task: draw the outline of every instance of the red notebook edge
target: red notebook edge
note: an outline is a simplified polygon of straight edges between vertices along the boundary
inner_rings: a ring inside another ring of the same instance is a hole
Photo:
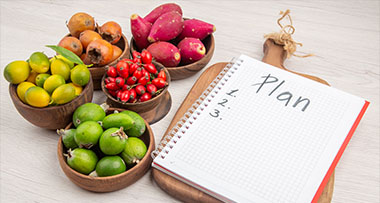
[[[349,132],[343,143],[338,152],[331,165],[317,191],[312,201],[312,203],[317,203],[317,202],[325,187],[329,180],[329,179],[333,172],[343,153],[352,137],[364,114],[370,103],[371,102],[365,101],[365,103],[362,108],[359,114]]]

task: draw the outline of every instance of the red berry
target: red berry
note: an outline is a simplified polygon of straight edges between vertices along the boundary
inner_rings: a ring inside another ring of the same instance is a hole
[[[115,67],[111,66],[109,68],[108,66],[107,72],[107,76],[112,77],[117,77],[117,72]]]
[[[150,64],[152,61],[152,57],[151,53],[146,50],[143,50],[141,53],[141,61],[145,64]]]
[[[134,78],[135,76],[137,80],[141,78],[143,75],[142,69],[140,68],[138,68],[133,74]]]
[[[138,83],[142,85],[146,85],[148,81],[149,83],[150,79],[149,75],[146,75],[142,77],[138,80]]]
[[[118,93],[116,93],[116,97],[119,101],[120,100],[122,95],[122,91],[120,90],[115,91]]]
[[[112,77],[109,77],[105,78],[105,83],[107,84],[112,82],[116,82],[116,79]]]
[[[135,51],[132,52],[133,59],[138,58],[142,57],[141,56],[141,54],[139,52]]]
[[[132,101],[136,99],[137,95],[136,91],[133,87],[133,89],[129,90],[130,94],[129,99],[129,101]]]
[[[146,70],[144,69],[146,68],[141,68],[142,76],[142,77],[146,76],[150,76],[148,71]]]
[[[115,82],[111,82],[113,83],[109,83],[105,85],[106,89],[111,90],[118,90],[119,88]]]
[[[165,82],[167,78],[166,76],[166,72],[165,74],[164,70],[161,70],[158,75],[157,78],[160,78],[164,79]]]
[[[127,78],[129,74],[129,67],[128,63],[127,63],[124,61],[119,61],[117,64],[117,72],[119,75],[120,76],[124,78]]]
[[[122,88],[122,90],[128,90],[129,88],[130,87],[126,84],[124,84]]]
[[[141,96],[139,99],[139,101],[143,102],[146,101],[150,100],[151,98],[151,94],[147,93],[145,93],[142,95]]]
[[[124,83],[125,83],[124,78],[121,77],[117,77],[115,81],[116,83],[119,87],[123,87]]]
[[[130,66],[129,73],[131,76],[139,67],[139,65],[135,64],[131,64]]]
[[[117,93],[118,90],[114,91],[115,90],[108,90],[109,94],[113,96],[114,97],[116,97]]]
[[[141,59],[139,58],[135,58],[134,57],[133,62],[137,64],[141,64]]]
[[[144,86],[145,85],[137,85],[135,88],[137,94],[140,95],[144,94],[146,90]]]
[[[157,74],[157,70],[155,66],[153,65],[155,64],[150,63],[148,64],[144,64],[144,68],[150,73],[155,74]]]
[[[154,85],[159,89],[163,88],[164,87],[167,85],[166,81],[162,78],[157,78],[153,80],[152,79],[152,84]]]
[[[157,91],[157,87],[156,86],[152,84],[148,84],[146,87],[146,91],[152,95],[156,95],[155,94]]]
[[[137,79],[135,76],[131,76],[133,77],[129,77],[126,82],[127,82],[127,85],[132,85],[136,83]]]
[[[120,91],[122,92],[121,95],[120,100],[123,102],[127,102],[128,101],[130,97],[130,93],[129,90],[123,90],[125,91]]]

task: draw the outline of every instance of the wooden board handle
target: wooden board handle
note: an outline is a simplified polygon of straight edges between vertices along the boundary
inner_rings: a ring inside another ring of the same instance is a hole
[[[316,81],[326,85],[329,85],[326,81],[320,78],[310,75],[296,72],[286,69],[284,65],[283,64],[287,56],[287,54],[283,47],[283,45],[279,45],[277,44],[272,40],[271,39],[267,39],[264,44],[263,47],[264,56],[262,60],[263,62],[288,71],[299,75]]]

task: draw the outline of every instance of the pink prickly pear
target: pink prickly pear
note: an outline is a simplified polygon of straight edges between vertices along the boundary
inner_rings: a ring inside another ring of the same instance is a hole
[[[195,19],[191,19],[189,20],[185,20],[184,23],[184,27],[181,34],[177,37],[178,40],[182,40],[183,38],[188,37],[199,38],[201,41],[209,35],[216,31],[216,27],[213,25],[200,20]]]
[[[145,48],[150,44],[147,38],[150,32],[152,26],[151,23],[147,22],[142,18],[136,14],[133,14],[131,17],[131,31],[135,42],[138,48],[141,50]]]
[[[148,38],[149,43],[150,42],[163,41],[168,41],[175,38],[181,33],[183,29],[183,25],[184,21],[182,17],[179,13],[175,11],[171,11],[160,16],[155,22],[152,26]]]
[[[148,22],[153,23],[162,15],[168,12],[175,11],[177,11],[182,17],[182,10],[179,5],[178,5],[174,3],[166,3],[168,4],[163,4],[157,7],[153,10],[146,16],[145,15],[144,20]]]

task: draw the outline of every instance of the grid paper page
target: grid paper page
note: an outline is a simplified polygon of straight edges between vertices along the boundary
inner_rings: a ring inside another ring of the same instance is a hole
[[[230,200],[240,202],[311,202],[322,180],[365,102],[361,99],[286,72],[245,56],[240,56],[244,61],[240,66],[236,65],[229,70],[234,72],[223,85],[219,83],[215,89],[198,109],[199,115],[195,113],[177,133],[182,138],[171,140],[177,142],[164,159],[158,158],[153,161],[204,189],[210,194],[216,193]]]

